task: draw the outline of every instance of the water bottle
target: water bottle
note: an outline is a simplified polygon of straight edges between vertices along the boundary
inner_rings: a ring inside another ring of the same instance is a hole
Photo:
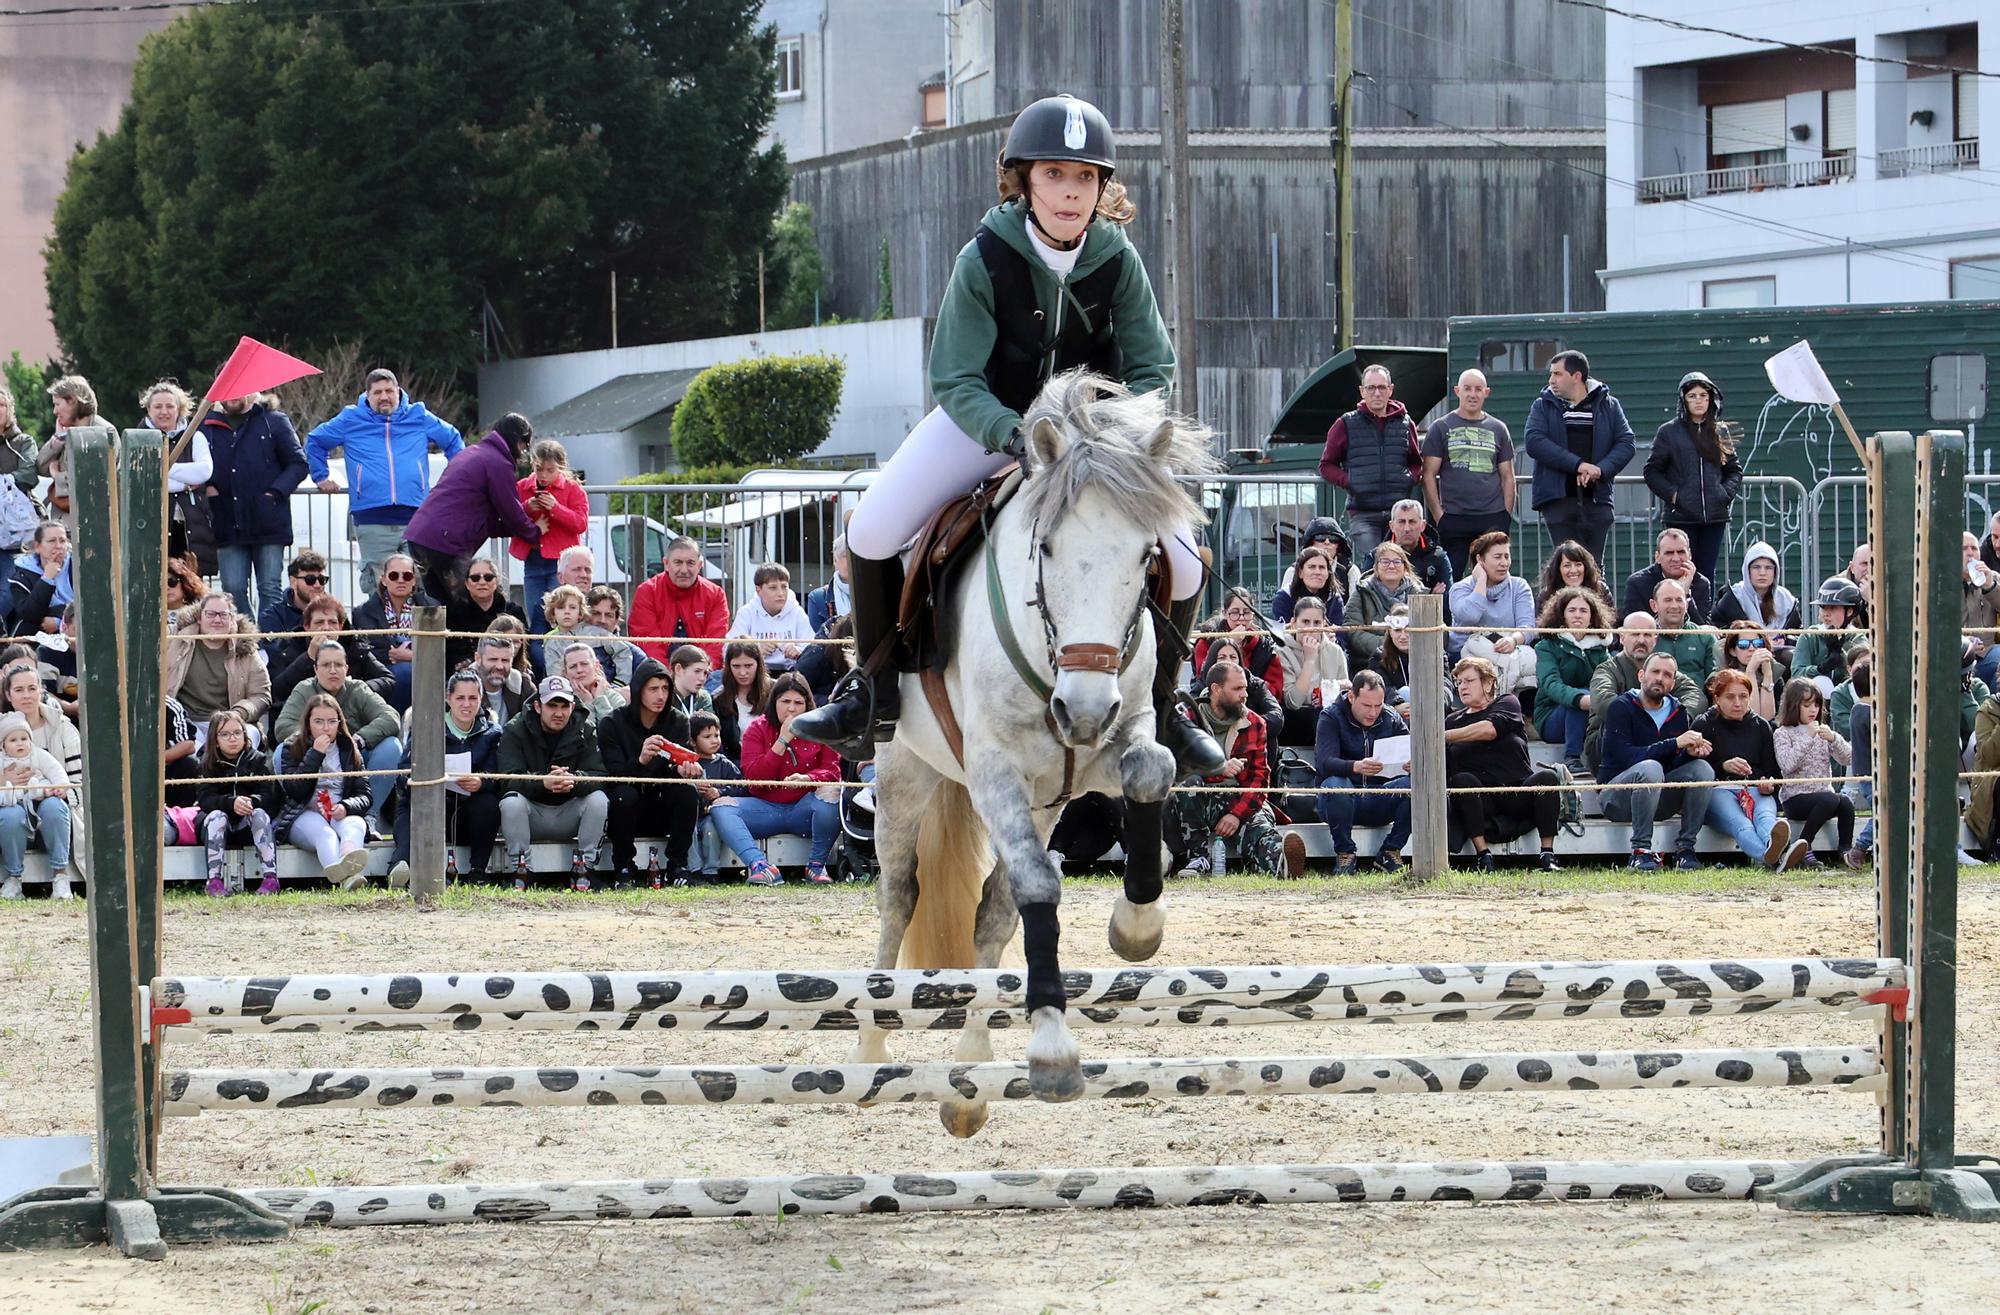
[[[460,879],[455,847],[447,846],[446,851],[446,875],[448,881],[454,882]]]
[[[1226,842],[1221,836],[1212,836],[1209,848],[1209,867],[1211,876],[1220,876],[1227,873]]]
[[[655,846],[649,846],[649,859],[647,869],[649,889],[662,889],[664,884],[661,867],[659,847]]]

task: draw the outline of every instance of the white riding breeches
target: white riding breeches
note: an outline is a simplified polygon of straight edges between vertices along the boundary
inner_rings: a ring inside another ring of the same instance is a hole
[[[859,556],[882,561],[900,552],[939,508],[1008,465],[1010,457],[990,452],[968,436],[939,408],[934,408],[910,433],[864,493],[845,530],[849,550]],[[1185,526],[1166,538],[1172,597],[1177,601],[1197,596],[1202,586],[1205,570],[1191,530]]]

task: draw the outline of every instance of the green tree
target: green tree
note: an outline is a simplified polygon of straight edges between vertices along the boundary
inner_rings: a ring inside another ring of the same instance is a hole
[[[769,302],[768,326],[773,329],[808,327],[816,322],[824,281],[824,268],[813,223],[813,210],[808,204],[793,202],[773,225],[766,265],[767,295]]]
[[[26,362],[17,348],[0,367],[4,372],[5,383],[14,400],[13,410],[16,423],[39,442],[46,439],[54,432],[54,417],[52,403],[45,389],[60,375],[49,364],[39,366]]]
[[[886,320],[894,317],[894,303],[891,254],[888,238],[884,237],[879,244],[877,274],[877,304],[873,317],[877,320]]]
[[[774,109],[773,29],[758,22],[759,0],[523,0],[503,5],[410,5],[401,0],[362,0],[336,7],[300,0],[200,8],[146,40],[118,127],[73,158],[46,255],[50,298],[65,356],[109,397],[121,397],[162,373],[203,382],[244,332],[307,356],[337,340],[360,344],[367,357],[462,373],[475,361],[482,303],[490,301],[518,353],[606,345],[610,271],[618,275],[620,339],[647,342],[743,328],[739,286],[763,236],[744,219],[774,212],[787,181],[782,151],[757,145]]]

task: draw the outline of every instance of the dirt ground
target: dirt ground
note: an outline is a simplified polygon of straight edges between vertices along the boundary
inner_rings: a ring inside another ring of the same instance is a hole
[[[303,1231],[274,1247],[183,1248],[151,1266],[92,1253],[0,1257],[0,1311],[243,1312],[884,1311],[1395,1310],[1547,1311],[1551,1306],[1705,1310],[1972,1309],[2000,1289],[1992,1231],[1919,1219],[1815,1218],[1732,1204],[1343,1206]],[[1802,1158],[1874,1148],[1879,1114],[1873,1097],[1832,1089],[1303,1098],[996,1107],[986,1132],[966,1143],[945,1136],[931,1107],[226,1113],[169,1121],[163,1140],[163,1181],[233,1185],[486,1181],[938,1168],[1457,1159]],[[785,890],[631,900],[493,899],[426,916],[402,902],[173,904],[166,923],[169,968],[182,972],[865,966],[874,931],[868,891]],[[1363,892],[1310,881],[1279,889],[1175,888],[1164,962],[1213,964],[1871,953],[1873,899],[1856,884],[1790,885],[1716,896],[1612,891]],[[81,908],[38,904],[0,909],[0,988],[12,1005],[0,1034],[0,1134],[90,1131],[90,1042]],[[1109,1052],[1280,1054],[1827,1044],[1866,1039],[1869,1023],[1841,1017],[1660,1022],[1081,1033],[1087,1058]],[[169,1066],[811,1061],[844,1059],[850,1038],[831,1035],[532,1035],[203,1038],[173,1044]],[[2000,885],[1979,881],[1961,900],[1960,1148],[2000,1151]],[[1090,884],[1066,899],[1066,953],[1074,963],[1102,963],[1110,887]],[[897,1057],[946,1058],[948,1036],[893,1039]],[[998,1054],[1018,1057],[1024,1033],[996,1034]]]

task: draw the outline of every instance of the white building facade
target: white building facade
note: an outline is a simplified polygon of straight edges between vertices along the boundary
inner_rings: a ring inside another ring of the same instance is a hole
[[[947,102],[944,87],[949,32],[939,0],[764,0],[759,18],[776,29],[777,106],[766,140],[782,141],[789,160],[798,161],[902,138],[927,126],[944,126]]]
[[[1981,152],[1980,124],[1999,124],[2000,0],[1778,0],[1756,5],[1677,0],[1632,0],[1625,8],[1754,37],[1830,49],[1799,51],[1608,14],[1605,23],[1607,224],[1606,306],[1612,311],[2000,298],[2000,151]]]

